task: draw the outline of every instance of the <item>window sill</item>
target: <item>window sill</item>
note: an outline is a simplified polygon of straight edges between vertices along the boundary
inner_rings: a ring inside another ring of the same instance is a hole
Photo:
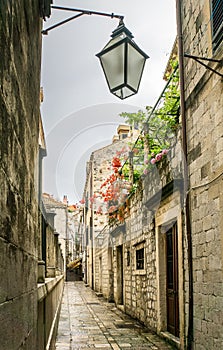
[[[144,269],[140,270],[135,270],[133,271],[133,275],[146,275],[146,270]]]

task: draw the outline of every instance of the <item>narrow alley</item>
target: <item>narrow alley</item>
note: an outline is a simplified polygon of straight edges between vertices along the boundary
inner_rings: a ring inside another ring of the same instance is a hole
[[[64,292],[60,317],[56,346],[56,350],[91,349],[114,349],[114,350],[131,348],[132,349],[143,349],[164,350],[173,349],[173,347],[165,342],[156,335],[150,332],[135,320],[134,320],[120,310],[116,308],[114,304],[106,302],[104,298],[98,297],[93,290],[88,287],[82,282],[66,282],[64,288]]]

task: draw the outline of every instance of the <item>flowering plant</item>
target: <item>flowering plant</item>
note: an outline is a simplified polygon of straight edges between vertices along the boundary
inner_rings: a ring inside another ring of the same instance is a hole
[[[112,158],[111,164],[112,172],[102,184],[100,188],[100,195],[103,200],[107,205],[107,213],[109,214],[117,210],[120,205],[120,204],[124,202],[128,194],[128,189],[130,189],[129,183],[125,179],[124,175],[119,172],[120,168],[122,167],[122,163],[120,158],[116,156]]]
[[[152,165],[153,165],[161,160],[162,160],[163,157],[167,155],[168,151],[167,149],[163,149],[162,151],[157,154],[156,155],[155,157],[154,153],[150,156],[152,156],[150,162]]]

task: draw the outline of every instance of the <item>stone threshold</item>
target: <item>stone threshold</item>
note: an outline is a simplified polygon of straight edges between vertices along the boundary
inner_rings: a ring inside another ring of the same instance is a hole
[[[172,345],[176,347],[176,349],[180,349],[180,339],[176,337],[170,333],[166,331],[167,332],[160,332],[160,336],[161,336],[168,342]]]
[[[118,309],[124,313],[125,313],[125,308],[123,304],[118,304],[116,305],[117,309]]]

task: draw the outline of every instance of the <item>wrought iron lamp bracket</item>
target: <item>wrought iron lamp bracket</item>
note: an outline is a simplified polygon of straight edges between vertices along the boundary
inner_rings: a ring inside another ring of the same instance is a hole
[[[210,70],[218,75],[222,78],[223,78],[223,74],[219,72],[213,68],[201,61],[205,61],[219,63],[222,65],[223,65],[223,59],[219,59],[207,58],[191,55],[190,54],[184,53],[184,57],[191,58],[195,60],[197,62],[202,65],[206,68]]]
[[[124,16],[120,15],[115,15],[117,14],[111,13],[112,14],[102,12],[87,10],[73,8],[57,6],[51,6],[51,9],[62,10],[66,11],[79,12],[79,13],[66,19],[47,28],[42,30],[41,34],[47,35],[49,31],[66,23],[73,20],[78,18],[84,15],[96,15],[109,17],[113,19],[114,18],[118,19],[123,22]]]

